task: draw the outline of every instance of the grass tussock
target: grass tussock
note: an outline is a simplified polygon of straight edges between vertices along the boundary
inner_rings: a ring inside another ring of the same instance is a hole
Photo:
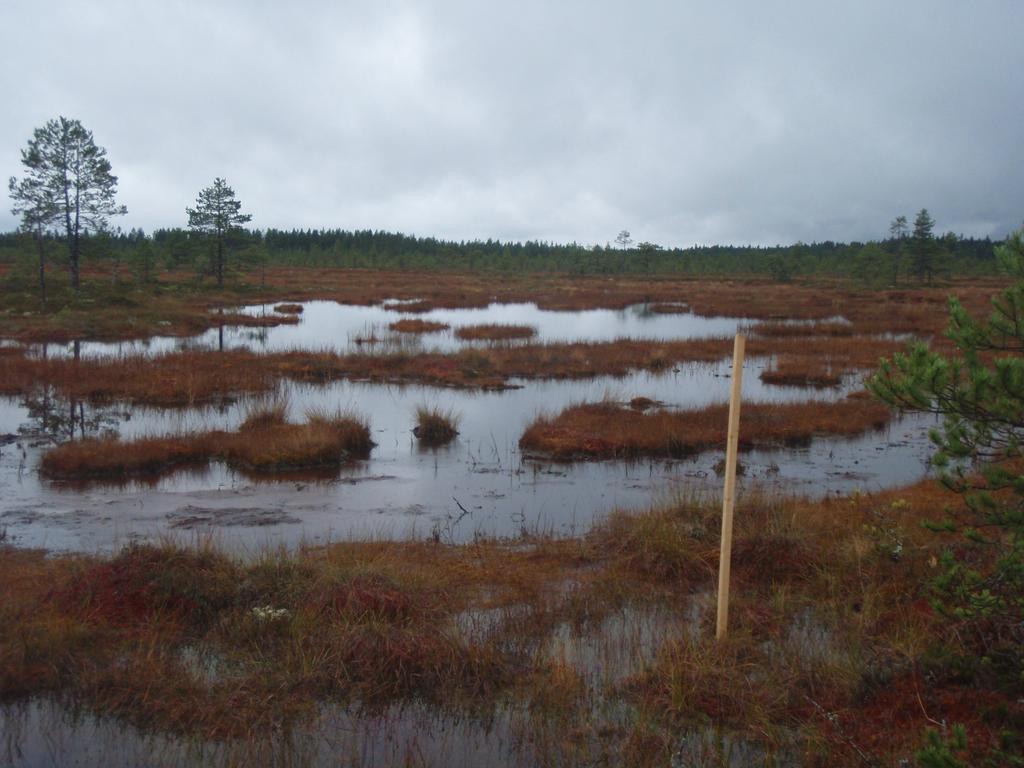
[[[333,413],[310,411],[304,424],[276,423],[243,424],[238,433],[227,433],[223,438],[216,457],[223,458],[229,465],[260,472],[339,466],[349,460],[368,456],[373,446],[367,421],[344,411]]]
[[[347,413],[330,414],[316,413],[308,415],[306,423],[292,424],[285,421],[286,409],[276,403],[251,410],[237,432],[215,431],[124,440],[113,437],[68,442],[51,449],[42,456],[41,471],[46,477],[65,480],[104,479],[156,476],[183,465],[193,465],[220,459],[235,468],[256,472],[271,472],[339,466],[352,459],[367,456],[373,446],[367,422]]]
[[[688,305],[682,302],[662,302],[649,305],[649,310],[654,313],[661,314],[686,314],[690,313],[690,309]]]
[[[458,434],[459,416],[449,409],[422,405],[417,407],[415,415],[416,423],[413,432],[422,444],[430,446],[437,446],[444,445],[452,441]]]
[[[301,320],[297,314],[280,314],[252,315],[240,313],[219,313],[214,316],[214,325],[228,327],[273,327],[298,324]]]
[[[493,341],[527,339],[537,335],[537,328],[527,325],[503,324],[479,324],[459,327],[455,332],[456,337],[462,340],[484,340]]]
[[[197,435],[152,437],[123,441],[115,437],[106,437],[69,442],[49,450],[42,457],[40,468],[43,475],[53,479],[120,478],[155,476],[182,465],[194,465],[207,462],[216,452],[218,436],[210,432]]]
[[[788,338],[814,336],[847,337],[856,334],[853,324],[834,321],[817,321],[809,323],[791,323],[776,321],[766,321],[757,323],[747,328],[748,332],[757,336],[772,338]]]
[[[294,315],[299,315],[303,313],[304,308],[301,304],[295,303],[281,303],[274,306],[274,311],[279,314]]]
[[[645,411],[658,406],[663,406],[662,402],[643,396],[635,396],[629,402],[629,406],[635,410],[641,411]]]
[[[389,324],[388,329],[394,332],[408,334],[422,334],[438,332],[449,329],[450,325],[446,323],[419,319],[402,319]]]
[[[789,355],[777,358],[771,367],[761,371],[760,378],[766,384],[823,388],[839,386],[842,381],[842,375],[844,368],[841,364],[834,366],[830,358]]]
[[[432,311],[439,306],[432,301],[420,299],[422,300],[401,301],[387,302],[382,305],[383,309],[402,313],[416,314],[420,314]]]
[[[518,444],[525,451],[561,459],[586,458],[621,458],[643,456],[677,457],[724,447],[729,405],[716,405],[697,410],[656,410],[640,411],[611,402],[572,405],[553,417],[541,416],[527,428]],[[741,449],[808,443],[815,436],[849,436],[884,427],[893,416],[888,408],[865,398],[848,398],[837,403],[811,402],[788,404],[744,404],[741,411],[739,445]]]
[[[994,680],[955,661],[964,648],[955,623],[930,609],[927,586],[945,542],[921,522],[963,501],[933,482],[894,491],[819,501],[752,496],[739,499],[735,520],[729,635],[722,643],[714,640],[719,505],[690,498],[642,513],[616,514],[579,540],[536,537],[510,542],[480,540],[460,547],[424,542],[360,541],[234,558],[205,546],[137,545],[110,556],[69,556],[0,548],[0,694],[6,702],[51,693],[75,708],[119,717],[147,729],[215,741],[286,738],[304,723],[315,729],[322,707],[406,704],[483,717],[512,708],[523,714],[511,725],[520,763],[667,765],[678,755],[694,764],[721,764],[731,750],[795,764],[845,767],[910,763],[934,723],[963,723],[969,735],[964,764],[1000,764],[996,750],[1011,745],[1024,713],[1020,680]]]
[[[277,395],[263,398],[259,398],[248,401],[243,408],[242,413],[243,417],[240,428],[243,432],[261,429],[278,427],[286,423],[290,408],[290,399],[286,396]]]

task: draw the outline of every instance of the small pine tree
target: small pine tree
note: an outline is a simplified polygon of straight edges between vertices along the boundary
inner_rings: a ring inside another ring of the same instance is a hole
[[[869,243],[858,251],[852,262],[853,273],[859,283],[866,288],[880,288],[892,277],[887,268],[888,256],[877,243]]]
[[[956,354],[946,357],[920,344],[883,362],[868,384],[873,393],[887,403],[905,409],[942,415],[943,427],[931,433],[938,450],[932,459],[947,486],[965,495],[968,511],[931,524],[937,532],[961,535],[960,545],[947,549],[941,560],[941,572],[933,585],[933,606],[948,618],[968,666],[995,677],[997,684],[1024,693],[1024,528],[1024,280],[996,297],[987,322],[971,317],[956,298],[950,299],[950,322],[947,335],[955,344]],[[1024,234],[1024,230],[1013,235],[996,251],[1002,267],[1019,278],[1024,278]]]
[[[908,231],[908,224],[906,216],[900,215],[895,218],[890,226],[891,277],[893,285],[899,284],[901,266],[904,258],[905,243]]]
[[[914,227],[910,242],[911,265],[918,280],[922,282],[932,283],[936,267],[938,248],[933,232],[935,222],[927,210],[922,208],[915,218]]]
[[[215,246],[213,267],[218,288],[223,288],[225,270],[226,250],[230,233],[251,220],[251,215],[240,213],[241,202],[236,199],[234,191],[223,179],[218,177],[211,186],[200,191],[195,208],[186,208],[188,219],[188,225],[193,231],[212,238]]]

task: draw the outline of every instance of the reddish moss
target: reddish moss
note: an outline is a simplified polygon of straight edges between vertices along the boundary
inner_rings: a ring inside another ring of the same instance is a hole
[[[521,449],[561,459],[584,458],[620,458],[638,456],[681,456],[724,446],[728,405],[716,405],[697,410],[676,411],[662,410],[641,412],[612,403],[573,405],[554,417],[540,417],[527,428],[519,442]],[[869,400],[849,398],[836,403],[812,402],[792,404],[746,404],[742,410],[739,444],[744,449],[781,444],[802,444],[819,435],[848,436],[885,426],[893,416],[889,409]]]
[[[448,329],[450,325],[442,322],[428,321],[420,319],[403,319],[389,324],[389,330],[400,333],[411,334],[423,334],[436,332]]]
[[[58,479],[118,478],[161,474],[183,464],[203,463],[220,458],[234,467],[263,472],[338,466],[352,458],[366,457],[373,446],[367,422],[344,414],[331,417],[312,416],[305,424],[287,424],[279,414],[261,412],[253,416],[235,433],[215,431],[175,436],[142,438],[126,441],[115,438],[91,439],[65,443],[50,450],[42,457],[41,470],[45,476]]]
[[[481,324],[460,327],[455,332],[456,337],[463,340],[503,340],[526,339],[537,335],[537,330],[534,326],[506,324]]]
[[[180,550],[143,545],[129,548],[110,561],[90,566],[68,585],[51,593],[50,600],[92,622],[122,627],[141,625],[156,618],[189,624],[202,624],[232,602],[235,592],[236,575],[233,563],[223,556],[212,552]]]
[[[725,358],[732,347],[729,338],[670,341],[619,340],[612,342],[502,345],[464,350],[455,353],[335,354],[303,351],[263,354],[244,351],[170,353],[153,357],[138,355],[105,360],[42,360],[15,354],[0,356],[0,392],[27,393],[37,386],[51,384],[65,397],[95,401],[122,400],[161,406],[179,406],[221,400],[243,392],[265,392],[275,387],[281,378],[321,382],[349,378],[398,383],[413,381],[446,386],[492,389],[507,387],[509,378],[580,378],[601,375],[622,375],[637,369],[663,370],[684,362],[712,362]],[[893,354],[904,345],[891,339],[823,338],[750,339],[747,347],[748,355],[797,355],[810,360],[828,357],[834,373],[873,368],[880,357]]]
[[[251,315],[239,313],[229,313],[227,314],[217,314],[213,315],[214,325],[221,326],[250,327],[274,327],[282,325],[292,325],[300,323],[300,318],[295,314],[289,314]]]
[[[834,367],[831,360],[827,358],[799,356],[785,356],[777,359],[772,368],[762,371],[759,379],[768,384],[796,386],[831,387],[838,386],[842,379],[843,366],[839,365]]]
[[[336,614],[343,614],[356,620],[365,620],[371,617],[392,622],[404,622],[423,612],[424,606],[421,596],[415,596],[401,590],[392,582],[379,576],[355,577],[348,583],[338,586],[319,596],[315,601],[321,606],[320,610]]]

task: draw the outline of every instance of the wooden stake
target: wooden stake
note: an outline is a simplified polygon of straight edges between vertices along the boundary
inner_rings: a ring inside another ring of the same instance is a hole
[[[717,611],[716,639],[721,640],[727,635],[732,532],[734,504],[742,379],[742,370],[745,346],[745,337],[738,333],[735,338],[727,440],[723,505]]]

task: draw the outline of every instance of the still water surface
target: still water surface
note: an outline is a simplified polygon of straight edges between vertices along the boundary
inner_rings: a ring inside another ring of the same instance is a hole
[[[301,420],[307,407],[344,408],[368,418],[376,446],[368,460],[355,463],[330,478],[306,476],[257,480],[216,463],[201,471],[180,471],[153,482],[77,487],[41,480],[36,467],[54,432],[61,438],[115,432],[125,438],[206,429],[233,429],[242,421],[248,400],[217,408],[163,409],[89,406],[43,399],[0,398],[0,434],[17,435],[18,441],[0,448],[0,525],[15,544],[61,550],[106,551],[138,538],[212,536],[227,548],[245,550],[271,545],[357,537],[434,537],[460,543],[478,536],[511,536],[539,532],[576,536],[614,509],[638,509],[682,495],[717,492],[721,484],[712,467],[723,457],[719,451],[680,461],[554,463],[523,458],[518,449],[519,436],[538,413],[554,413],[573,403],[646,396],[676,408],[696,408],[728,400],[730,364],[725,361],[718,364],[693,364],[660,374],[641,371],[619,378],[517,381],[518,388],[496,393],[341,381],[319,386],[284,382],[279,393],[290,402],[291,419]],[[927,470],[929,418],[905,417],[884,431],[849,440],[816,439],[808,447],[746,452],[741,487],[747,491],[762,487],[815,496],[896,486],[918,479]],[[733,333],[741,320],[652,313],[639,306],[620,311],[547,312],[530,305],[493,305],[485,309],[439,310],[416,316],[462,326],[485,321],[535,324],[542,339],[685,338]],[[350,307],[329,302],[308,302],[299,325],[254,329],[226,329],[226,346],[244,346],[258,350],[321,347],[347,350],[367,327],[383,327],[401,314],[381,307]],[[744,396],[746,403],[839,399],[860,385],[853,379],[834,391],[763,385],[758,376],[769,361],[755,358],[745,365]],[[423,404],[452,410],[460,419],[460,435],[450,446],[423,450],[412,433],[415,409]],[[213,330],[198,340],[158,339],[126,345],[86,344],[80,354],[99,355],[159,350],[166,344],[208,344]],[[417,342],[449,349],[459,344],[449,332]],[[246,308],[249,313],[270,312],[269,306]]]
[[[328,301],[304,302],[300,323],[266,327],[237,327],[214,328],[195,336],[181,338],[157,336],[143,340],[120,342],[81,342],[77,352],[84,357],[125,354],[155,354],[186,349],[251,349],[255,351],[326,350],[341,353],[370,351],[373,347],[360,341],[373,335],[386,340],[385,349],[397,344],[412,349],[448,351],[488,343],[460,341],[453,333],[457,328],[477,324],[510,324],[531,326],[538,331],[531,341],[544,343],[566,341],[609,341],[621,338],[656,339],[700,338],[732,335],[743,321],[737,318],[703,317],[691,314],[662,314],[652,311],[645,305],[636,305],[620,310],[553,311],[540,309],[534,304],[492,304],[486,308],[464,309],[439,309],[413,314],[386,308],[390,303],[368,306],[346,305]],[[422,335],[394,334],[387,329],[390,324],[401,319],[420,319],[448,324],[450,329]],[[241,307],[237,313],[258,317],[276,316],[272,304]],[[45,352],[50,356],[68,356],[74,353],[74,344],[48,344]],[[36,345],[33,350],[42,355],[42,345]]]

